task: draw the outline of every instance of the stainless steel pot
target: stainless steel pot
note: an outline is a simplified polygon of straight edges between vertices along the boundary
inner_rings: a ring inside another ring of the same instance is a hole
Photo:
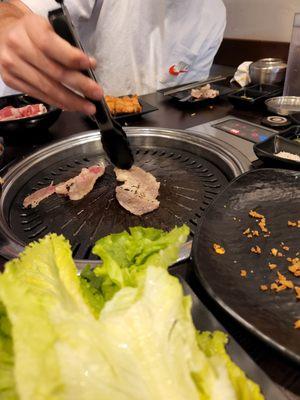
[[[287,65],[282,59],[278,58],[265,58],[257,61],[251,64],[249,68],[250,77],[252,83],[257,84],[268,84],[270,85],[283,83],[285,77]]]

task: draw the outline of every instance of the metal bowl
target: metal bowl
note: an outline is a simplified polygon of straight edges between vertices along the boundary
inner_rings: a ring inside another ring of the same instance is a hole
[[[300,97],[294,96],[281,96],[279,97],[274,97],[265,101],[266,106],[270,112],[274,113],[279,115],[286,116],[300,112]]]
[[[252,83],[257,84],[267,84],[271,85],[275,84],[279,84],[283,82],[285,77],[287,65],[282,59],[278,58],[265,58],[257,61],[251,64],[249,68],[250,77]]]

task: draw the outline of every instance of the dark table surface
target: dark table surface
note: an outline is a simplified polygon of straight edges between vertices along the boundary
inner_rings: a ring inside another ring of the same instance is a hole
[[[236,322],[227,315],[216,304],[211,301],[199,287],[190,265],[184,264],[173,268],[174,272],[184,276],[202,300],[225,327],[258,364],[282,389],[289,399],[300,399],[300,367],[282,356],[281,354],[272,349],[248,332]],[[159,109],[138,119],[127,121],[128,126],[173,128],[178,129],[184,129],[230,115],[234,115],[259,124],[265,113],[257,111],[237,111],[225,100],[220,100],[213,105],[204,107],[200,103],[186,106],[180,105],[158,93],[143,96],[144,100],[153,105]],[[94,129],[93,123],[78,113],[63,112],[57,122],[46,132],[38,132],[34,134],[28,134],[28,132],[22,132],[5,139],[5,154],[2,167],[7,166],[13,161],[27,155],[41,146],[79,132]],[[0,258],[1,265],[5,261]],[[5,173],[3,167],[1,174]]]

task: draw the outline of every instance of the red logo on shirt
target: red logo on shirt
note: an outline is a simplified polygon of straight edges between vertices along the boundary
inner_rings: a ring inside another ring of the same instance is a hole
[[[178,76],[179,74],[186,73],[189,71],[188,67],[190,67],[185,63],[181,62],[176,65],[175,64],[170,67],[169,69],[169,73],[174,76]]]

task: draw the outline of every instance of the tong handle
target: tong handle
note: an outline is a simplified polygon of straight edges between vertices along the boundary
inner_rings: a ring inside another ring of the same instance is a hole
[[[85,52],[83,47],[76,33],[76,31],[73,25],[67,9],[61,1],[61,7],[49,12],[48,18],[54,30],[57,34],[68,42],[72,45],[80,49]],[[102,96],[102,99],[98,101],[87,99],[90,101],[96,106],[96,113],[94,117],[99,124],[101,129],[105,130],[113,127],[114,123],[111,114],[104,98]],[[83,72],[84,74],[96,82],[97,82],[94,72],[91,68]]]

